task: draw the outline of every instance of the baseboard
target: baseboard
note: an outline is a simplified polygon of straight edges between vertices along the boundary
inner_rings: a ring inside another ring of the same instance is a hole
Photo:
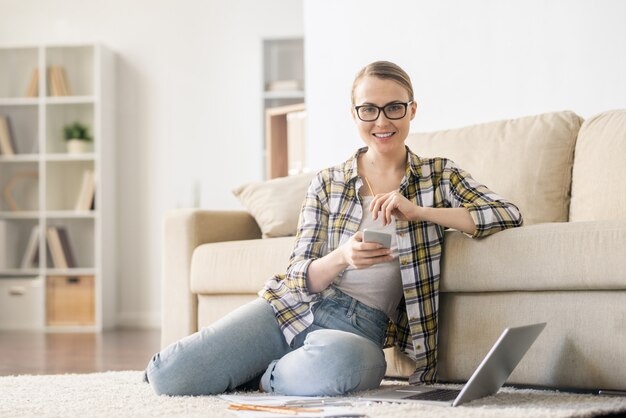
[[[154,329],[160,329],[161,325],[161,318],[160,313],[156,312],[149,313],[141,312],[124,312],[117,315],[117,326],[120,327]]]

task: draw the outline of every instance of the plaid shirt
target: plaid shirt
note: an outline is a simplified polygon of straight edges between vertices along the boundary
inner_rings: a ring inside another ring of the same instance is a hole
[[[366,147],[358,150],[354,156],[342,164],[319,172],[310,185],[301,211],[295,245],[286,274],[273,276],[258,294],[271,303],[286,340],[290,344],[295,336],[313,323],[311,306],[324,296],[324,292],[317,294],[310,293],[307,286],[307,270],[310,263],[334,250],[358,231],[363,211],[358,191],[363,183],[357,172],[357,156],[366,151]],[[437,324],[440,266],[445,227],[426,221],[404,221],[396,219],[396,230],[404,297],[394,318],[390,322],[385,346],[396,345],[416,362],[416,369],[411,381],[433,382],[435,377],[437,352]],[[407,169],[398,191],[405,197],[419,206],[441,208],[466,207],[477,226],[473,238],[486,236],[507,228],[521,226],[522,220],[519,209],[474,180],[470,175],[445,158],[421,159],[407,148]]]

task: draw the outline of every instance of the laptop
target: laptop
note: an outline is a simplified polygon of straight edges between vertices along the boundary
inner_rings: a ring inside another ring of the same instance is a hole
[[[398,385],[375,391],[361,399],[370,401],[403,402],[417,402],[451,406],[457,406],[470,401],[494,394],[499,390],[528,350],[545,327],[547,323],[539,323],[523,326],[506,328],[481,363],[461,390],[444,389],[423,385]]]

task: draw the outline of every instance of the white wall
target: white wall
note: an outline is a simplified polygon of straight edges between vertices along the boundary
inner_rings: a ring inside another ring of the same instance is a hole
[[[229,191],[241,183],[262,178],[261,47],[263,37],[290,37],[303,35],[302,2],[297,0],[157,0],[0,0],[0,44],[18,45],[48,43],[72,43],[100,41],[115,52],[117,87],[117,152],[118,314],[119,323],[126,325],[158,325],[160,318],[160,283],[161,251],[162,216],[171,208],[192,206],[195,202],[194,183],[198,186],[200,206],[215,208],[233,208],[240,207]]]
[[[411,75],[420,109],[412,127],[413,131],[439,130],[493,120],[561,110],[572,110],[584,117],[613,108],[626,108],[626,2],[618,0],[393,0],[384,2],[379,0],[304,0],[307,107],[309,111],[309,151],[311,167],[319,168],[335,164],[348,157],[361,143],[349,114],[351,85],[356,72],[369,62],[384,59],[396,62]]]

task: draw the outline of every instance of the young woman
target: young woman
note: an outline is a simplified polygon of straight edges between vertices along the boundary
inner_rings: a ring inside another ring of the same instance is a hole
[[[516,207],[477,182],[467,173],[445,158],[421,159],[404,144],[417,108],[410,79],[402,69],[393,63],[381,61],[368,65],[357,74],[352,87],[352,118],[365,145],[343,164],[320,171],[309,186],[301,213],[295,245],[286,274],[272,277],[259,293],[260,298],[242,307],[210,326],[169,346],[153,357],[147,368],[147,377],[156,393],[174,395],[214,394],[245,387],[289,395],[335,395],[378,387],[384,375],[386,366],[382,348],[396,344],[416,362],[414,381],[433,382],[437,358],[437,324],[440,265],[445,228],[454,228],[476,239],[523,223]],[[365,242],[363,232],[367,228],[389,233],[392,238],[390,249],[374,242]]]

